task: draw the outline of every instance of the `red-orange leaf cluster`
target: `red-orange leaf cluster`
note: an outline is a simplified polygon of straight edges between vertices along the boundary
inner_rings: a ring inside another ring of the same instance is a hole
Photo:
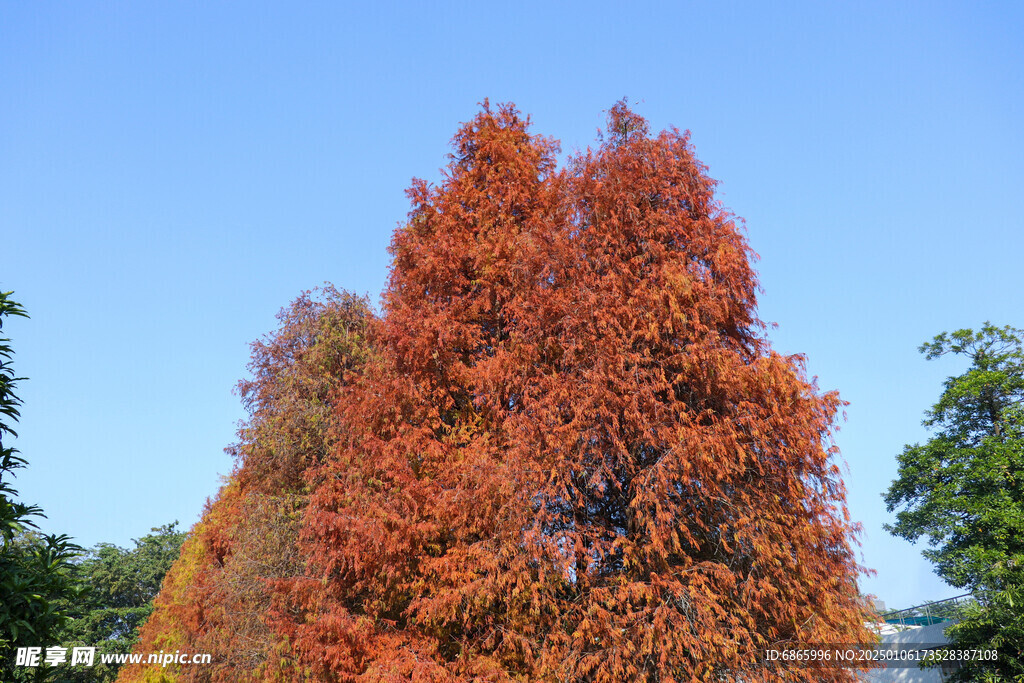
[[[287,665],[248,670],[237,677],[330,681],[555,681],[852,680],[846,670],[789,668],[764,662],[764,648],[803,643],[853,643],[866,638],[843,485],[831,458],[830,431],[841,400],[808,382],[799,359],[772,352],[755,312],[757,283],[750,250],[735,220],[714,198],[714,186],[683,133],[673,130],[651,137],[645,121],[621,103],[612,108],[603,144],[556,169],[556,143],[529,133],[528,123],[512,106],[485,106],[480,114],[458,132],[444,182],[435,188],[417,180],[409,191],[413,211],[391,244],[394,262],[382,319],[374,323],[359,371],[336,385],[331,451],[265,470],[245,459],[238,486],[273,494],[278,472],[301,472],[307,487],[295,547],[303,569],[275,577],[261,619]],[[249,523],[244,515],[227,526],[237,530]]]

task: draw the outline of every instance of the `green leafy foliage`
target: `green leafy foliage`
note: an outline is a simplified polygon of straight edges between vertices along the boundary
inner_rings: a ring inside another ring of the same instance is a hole
[[[0,681],[19,680],[15,673],[16,651],[18,647],[49,645],[68,618],[61,601],[73,601],[80,592],[71,577],[71,560],[82,550],[65,535],[42,535],[35,532],[35,518],[43,516],[40,508],[16,500],[17,492],[10,483],[15,471],[27,465],[16,449],[7,445],[7,438],[17,435],[11,425],[18,420],[21,401],[13,391],[20,378],[15,376],[12,366],[13,351],[7,338],[0,338],[0,597]],[[10,298],[11,292],[0,292],[0,329],[7,316],[27,317],[24,309]],[[37,680],[44,680],[50,672],[40,669],[29,674],[21,671],[20,676],[31,675]]]
[[[75,617],[59,632],[58,641],[64,647],[84,646],[97,648],[96,664],[92,667],[64,668],[61,673],[64,681],[114,681],[120,665],[100,662],[99,655],[107,653],[129,653],[138,639],[138,631],[153,610],[153,600],[159,591],[165,574],[179,555],[186,533],[178,530],[176,522],[152,529],[152,533],[134,541],[135,547],[131,550],[104,543],[89,550],[85,557],[74,565],[72,575],[75,582],[86,588],[75,603],[66,603],[66,610]]]
[[[975,680],[987,673],[1010,678],[1024,673],[1024,534],[1024,330],[986,324],[977,332],[967,329],[941,334],[919,348],[929,360],[950,354],[966,358],[971,363],[967,372],[947,379],[940,399],[927,414],[924,424],[937,432],[924,444],[907,445],[899,458],[899,476],[884,496],[889,512],[899,509],[895,524],[886,527],[891,533],[913,542],[926,537],[930,546],[922,553],[936,565],[936,572],[951,585],[973,591],[979,600],[948,633],[957,647],[996,648],[1000,654],[997,662],[969,664],[957,673],[961,680]]]

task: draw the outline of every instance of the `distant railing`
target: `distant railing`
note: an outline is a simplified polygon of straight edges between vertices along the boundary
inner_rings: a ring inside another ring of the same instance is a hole
[[[885,623],[896,625],[904,628],[930,625],[960,618],[966,605],[976,600],[972,593],[965,594],[904,609],[884,612],[881,616]]]

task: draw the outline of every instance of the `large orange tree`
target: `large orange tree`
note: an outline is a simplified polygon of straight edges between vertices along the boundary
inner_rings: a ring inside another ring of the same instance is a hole
[[[677,130],[649,136],[646,122],[621,103],[612,109],[604,142],[556,171],[553,142],[533,135],[515,108],[488,106],[459,132],[445,179],[438,187],[414,183],[409,221],[393,238],[394,261],[380,337],[380,361],[355,384],[341,408],[347,436],[319,471],[301,538],[314,578],[293,586],[307,617],[288,634],[317,679],[351,681],[454,680],[647,681],[742,679],[777,680],[781,673],[764,662],[763,649],[784,644],[860,641],[865,635],[843,487],[829,437],[840,399],[835,392],[821,394],[805,376],[800,359],[772,353],[755,312],[757,284],[750,250],[736,221],[714,198],[714,183]],[[789,680],[846,680],[848,671],[789,671]]]
[[[268,466],[245,464],[239,484],[267,492],[300,478],[304,497],[293,546],[302,568],[275,575],[252,610],[288,666],[262,668],[254,676],[332,681],[559,681],[852,680],[848,669],[805,669],[764,659],[765,649],[805,644],[858,642],[866,636],[852,545],[855,541],[830,435],[841,400],[806,379],[801,358],[772,352],[757,314],[753,255],[736,220],[714,197],[715,186],[684,135],[674,130],[651,136],[646,122],[621,102],[612,108],[601,145],[556,166],[557,143],[530,133],[528,121],[514,107],[485,105],[480,113],[458,131],[444,178],[436,187],[417,180],[408,192],[413,208],[392,242],[393,264],[381,318],[368,325],[369,346],[358,368],[332,389],[333,425],[328,450],[311,459],[298,450]],[[180,674],[201,681],[206,674],[194,667]]]

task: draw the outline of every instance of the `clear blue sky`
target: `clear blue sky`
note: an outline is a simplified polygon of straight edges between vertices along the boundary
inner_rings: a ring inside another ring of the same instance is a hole
[[[763,288],[761,316],[780,325],[771,335],[780,351],[806,353],[823,389],[837,388],[851,404],[838,441],[846,461],[850,508],[864,525],[863,560],[879,572],[862,586],[897,607],[953,595],[910,544],[887,536],[881,493],[893,479],[902,445],[928,437],[920,422],[946,375],[963,370],[949,361],[924,362],[915,347],[942,330],[991,322],[1023,327],[1021,199],[1024,195],[1024,5],[1015,2],[715,3],[238,3],[206,2],[4,3],[0,8],[0,287],[14,290],[33,318],[10,323],[25,404],[17,445],[32,464],[16,481],[23,498],[47,510],[46,531],[69,533],[85,546],[108,540],[122,545],[171,519],[190,526],[232,465],[224,452],[243,413],[231,387],[245,372],[249,342],[272,329],[276,310],[323,280],[377,297],[387,277],[389,236],[409,208],[403,193],[413,175],[436,180],[453,133],[483,98],[513,102],[532,115],[536,131],[559,138],[566,153],[590,145],[609,105],[628,95],[655,128],[690,128],[698,154],[720,181],[722,201],[747,221]]]

